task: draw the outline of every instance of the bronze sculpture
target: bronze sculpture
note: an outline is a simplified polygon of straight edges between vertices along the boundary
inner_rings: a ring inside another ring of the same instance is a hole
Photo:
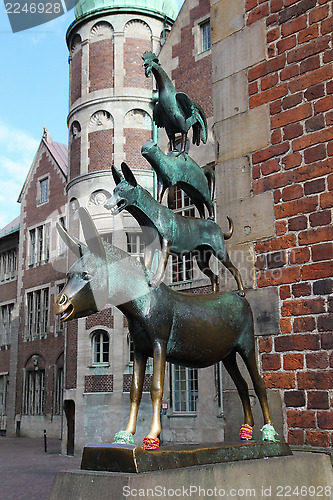
[[[142,56],[144,62],[145,74],[148,78],[153,72],[158,88],[158,102],[154,105],[153,116],[154,121],[159,128],[165,128],[167,134],[170,141],[170,149],[175,151],[175,135],[181,132],[181,148],[180,152],[185,152],[188,129],[193,128],[193,144],[199,145],[201,141],[206,144],[207,138],[207,123],[204,111],[198,103],[192,101],[185,93],[177,92],[169,77],[160,65],[158,57],[154,53],[146,51]]]
[[[92,314],[100,310],[109,298],[126,316],[134,346],[134,361],[130,397],[130,413],[126,430],[116,434],[115,443],[133,443],[148,356],[153,358],[153,374],[151,388],[153,415],[150,431],[143,444],[144,450],[158,449],[158,436],[161,430],[160,413],[166,362],[194,368],[206,367],[222,361],[235,384],[243,405],[244,419],[240,434],[241,439],[251,440],[253,419],[247,385],[238,368],[236,358],[237,353],[243,359],[250,375],[261,406],[264,420],[263,439],[274,441],[276,434],[271,422],[265,385],[259,374],[256,362],[252,312],[246,298],[241,276],[238,269],[231,263],[224,242],[233,234],[233,222],[228,216],[229,230],[225,235],[213,219],[212,189],[214,182],[213,171],[204,173],[185,151],[188,129],[193,127],[193,143],[197,145],[207,140],[207,123],[203,109],[182,93],[177,93],[171,81],[160,65],[157,56],[151,52],[144,52],[143,57],[146,77],[153,73],[157,82],[159,98],[152,114],[157,127],[164,127],[169,138],[172,152],[166,155],[152,142],[144,144],[142,152],[157,173],[159,186],[158,201],[139,185],[126,163],[121,164],[123,175],[113,166],[112,172],[116,186],[113,194],[104,206],[115,216],[125,209],[135,218],[141,227],[146,245],[143,266],[125,252],[102,241],[87,210],[80,207],[79,214],[87,245],[72,236],[59,224],[58,231],[65,242],[79,259],[68,272],[66,286],[55,300],[55,311],[63,322]],[[210,278],[213,290],[211,294],[183,294],[172,290],[162,282],[170,253],[181,255],[197,250],[196,259],[200,270]],[[164,192],[169,186],[169,206],[172,206],[172,189],[177,185],[191,197],[202,218],[183,217],[161,204]],[[233,275],[238,287],[238,292],[218,292],[218,276],[208,267],[211,255],[216,256]],[[156,273],[151,272],[156,240],[161,246],[161,255]],[[176,132],[182,135],[180,153],[174,153]],[[210,220],[204,220],[206,206]]]
[[[58,223],[58,231],[65,242],[77,256],[81,256],[68,272],[66,285],[55,300],[55,311],[63,322],[92,314],[98,311],[109,298],[128,319],[129,329],[135,347],[133,373],[130,395],[130,412],[125,434],[129,438],[135,433],[137,417],[142,394],[144,375],[148,356],[153,358],[153,377],[150,391],[153,409],[153,417],[150,431],[145,442],[144,449],[150,449],[150,443],[156,441],[161,430],[160,415],[166,361],[190,367],[207,367],[222,360],[235,384],[242,402],[244,413],[244,425],[252,427],[254,423],[247,385],[239,371],[236,360],[236,353],[240,355],[245,362],[261,405],[265,427],[273,429],[267,401],[265,384],[259,374],[256,362],[252,312],[246,299],[235,292],[223,292],[211,294],[191,295],[173,291],[163,283],[156,288],[148,287],[148,281],[151,273],[135,259],[129,257],[126,253],[101,240],[87,210],[80,207],[79,214],[87,245],[73,237]]]
[[[245,294],[242,279],[238,270],[231,262],[225,246],[224,240],[231,237],[234,225],[229,217],[230,231],[225,235],[219,226],[212,221],[191,217],[186,217],[176,214],[166,207],[158,203],[148,192],[138,184],[132,172],[126,164],[122,163],[124,178],[116,168],[112,166],[112,171],[116,186],[112,197],[103,205],[111,211],[111,215],[116,215],[125,209],[137,220],[141,227],[146,242],[157,237],[160,241],[162,250],[156,274],[150,281],[151,287],[156,287],[162,282],[170,252],[178,255],[197,250],[196,259],[199,268],[211,281],[213,293],[218,291],[218,276],[209,268],[209,261],[212,255],[219,259],[235,278],[240,296]],[[151,268],[154,253],[151,245],[146,244],[145,253],[145,267]]]
[[[204,172],[192,158],[186,154],[182,155],[178,155],[178,153],[171,152],[166,156],[154,141],[146,142],[142,147],[141,153],[148,161],[156,173],[158,186],[157,201],[162,203],[164,193],[169,187],[168,206],[170,209],[174,209],[174,202],[173,198],[175,186],[179,186],[191,199],[198,210],[200,217],[205,218],[204,206],[206,206],[210,218],[214,220],[214,209],[209,184],[206,176]]]

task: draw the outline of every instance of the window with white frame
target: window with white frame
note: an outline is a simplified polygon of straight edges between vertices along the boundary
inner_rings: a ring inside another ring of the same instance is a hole
[[[182,255],[172,255],[171,270],[171,283],[180,283],[186,281],[191,281],[193,278],[193,254],[187,252]],[[183,216],[194,217],[195,215],[195,209],[192,201],[187,194],[176,186],[174,197],[174,212],[179,214]]]
[[[28,249],[29,263],[29,267],[37,266],[48,262],[50,255],[50,223],[46,223],[29,230],[29,234],[28,243],[29,247]]]
[[[104,330],[99,330],[94,333],[92,337],[93,357],[93,365],[100,364],[109,364],[109,336]]]
[[[4,346],[5,345],[11,345],[12,319],[12,312],[15,304],[7,304],[2,306],[1,305],[0,314],[1,312],[0,319],[0,345]]]
[[[201,41],[201,51],[204,52],[210,49],[211,47],[211,28],[210,21],[208,20],[200,25]]]
[[[44,413],[45,395],[45,370],[36,368],[38,370],[27,370],[25,380],[24,405],[23,412],[27,415],[41,415]]]
[[[176,365],[172,365],[172,391],[173,411],[176,413],[195,413],[197,409],[198,389],[198,371],[199,370]]]
[[[6,394],[7,380],[7,376],[5,375],[0,375],[0,415],[6,415]]]
[[[40,338],[45,338],[47,335],[49,316],[49,288],[45,288],[26,293],[26,340],[34,340]]]
[[[40,180],[39,181],[39,204],[43,204],[48,202],[49,200],[49,178],[47,177]]]
[[[17,273],[17,249],[11,249],[11,250],[4,252],[0,254],[0,281],[2,282],[10,280],[15,278]]]
[[[134,233],[126,233],[127,241],[127,252],[133,256],[134,257],[135,257],[143,263],[144,245],[145,247],[144,242],[141,233],[136,232]]]

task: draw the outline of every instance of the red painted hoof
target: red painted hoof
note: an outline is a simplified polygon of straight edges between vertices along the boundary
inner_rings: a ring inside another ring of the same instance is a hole
[[[155,451],[159,449],[159,438],[151,438],[145,437],[143,441],[143,447],[142,445],[143,450],[150,451]]]
[[[243,424],[241,427],[240,432],[240,436],[241,440],[252,440],[253,431],[253,427],[247,424]]]

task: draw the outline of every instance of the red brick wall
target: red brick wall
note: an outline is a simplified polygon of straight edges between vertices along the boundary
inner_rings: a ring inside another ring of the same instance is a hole
[[[198,5],[190,11],[190,24],[181,29],[181,39],[179,43],[173,47],[172,56],[178,58],[179,63],[177,69],[173,70],[172,74],[172,78],[176,83],[176,89],[189,95],[191,99],[199,103],[203,108],[207,117],[213,116],[212,87],[212,60],[210,54],[196,61],[193,55],[194,47],[194,35],[192,31],[196,20],[210,14],[210,0],[200,0]]]
[[[113,146],[114,133],[113,129],[109,129],[105,130],[99,130],[94,132],[90,132],[88,137],[89,141],[89,172],[107,169],[111,168],[113,163],[114,145]]]
[[[287,409],[288,440],[291,444],[322,446],[332,446],[333,417],[331,413],[333,380],[332,338],[333,320],[332,282],[333,232],[331,213],[333,202],[333,96],[332,3],[326,0],[272,0],[268,1],[246,0],[247,25],[265,18],[268,59],[248,71],[250,109],[268,103],[270,111],[271,143],[267,148],[252,154],[254,195],[272,191],[274,198],[276,238],[256,243],[257,265],[257,282],[259,287],[278,287],[280,299],[281,331],[274,337],[260,339],[261,362],[267,387],[281,389]]]
[[[72,59],[70,63],[70,105],[72,105],[75,101],[81,97],[81,88],[82,82],[81,84],[82,68],[82,53],[81,49],[77,49],[72,55]]]
[[[152,138],[152,132],[149,130],[142,130],[130,128],[125,128],[124,131],[125,142],[124,146],[125,160],[130,167],[138,168],[147,169],[151,170],[151,167],[147,160],[141,155],[141,148],[144,143],[150,141]]]
[[[94,327],[101,326],[105,326],[109,328],[113,328],[114,326],[114,318],[112,314],[112,309],[111,307],[107,307],[101,311],[92,315],[91,315],[86,318],[86,329],[88,330]]]
[[[113,392],[113,375],[89,375],[85,377],[85,387],[84,392]]]
[[[81,171],[80,172],[81,156],[81,137],[79,137],[72,140],[69,146],[70,147],[69,160],[69,180],[71,180],[80,175]]]
[[[124,71],[125,69],[124,86],[128,87],[148,89],[152,89],[152,78],[146,78],[142,65],[142,54],[146,51],[151,51],[152,49],[150,40],[145,40],[128,37],[125,39],[124,50]]]
[[[91,92],[98,90],[109,88],[113,88],[114,84],[113,74],[114,64],[114,47],[112,39],[106,39],[89,44],[89,69],[90,91]]]
[[[54,295],[50,293],[49,300],[49,322],[47,334],[47,338],[26,342],[25,337],[25,290],[34,287],[54,287],[55,281],[64,279],[64,273],[58,272],[50,262],[34,268],[27,269],[28,234],[28,229],[32,226],[43,223],[47,220],[52,221],[51,240],[51,249],[56,250],[57,238],[54,226],[55,222],[60,214],[59,208],[65,205],[67,200],[65,188],[66,180],[59,168],[50,158],[47,153],[43,152],[27,187],[22,202],[23,210],[21,214],[21,224],[26,238],[19,244],[23,245],[23,260],[19,262],[23,273],[21,282],[17,285],[21,287],[21,303],[19,332],[17,396],[16,411],[20,412],[22,397],[22,375],[28,359],[34,354],[38,354],[45,360],[46,378],[46,413],[50,414],[52,410],[53,370],[57,360],[64,348],[64,336],[55,337],[50,327],[54,326],[55,320],[53,311]],[[38,206],[38,179],[47,174],[49,178],[49,202]]]
[[[66,359],[65,364],[66,368],[65,377],[65,388],[67,389],[76,388],[77,382],[77,362],[78,340],[77,338],[78,334],[78,320],[73,320],[67,323],[67,327],[66,350]]]

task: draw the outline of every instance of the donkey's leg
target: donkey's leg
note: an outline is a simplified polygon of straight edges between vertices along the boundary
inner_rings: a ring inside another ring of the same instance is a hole
[[[151,387],[150,392],[152,401],[153,415],[151,427],[150,431],[147,437],[149,439],[156,439],[161,431],[160,411],[163,394],[165,373],[166,357],[166,345],[161,342],[155,342],[153,348],[154,353],[153,356],[153,373]]]
[[[270,424],[272,425],[267,398],[267,393],[265,384],[259,373],[256,360],[254,347],[247,355],[244,351],[240,351],[240,354],[246,365],[252,381],[254,388],[256,394],[259,400],[262,410],[264,420],[264,424]]]
[[[198,250],[198,253],[195,255],[199,269],[211,280],[212,290],[214,293],[218,291],[218,276],[210,269],[209,265],[209,261],[213,251],[206,249],[202,250]]]
[[[237,365],[236,358],[236,352],[232,351],[227,357],[222,360],[225,367],[227,371],[231,377],[236,387],[241,400],[243,406],[244,416],[244,424],[248,425],[253,427],[254,423],[253,415],[252,413],[249,395],[248,387],[246,382],[242,376]]]
[[[144,378],[145,371],[147,359],[147,356],[139,352],[134,352],[133,375],[130,392],[130,410],[128,423],[125,431],[132,433],[130,434],[135,434],[136,430],[136,426],[137,418],[139,407],[141,401]]]
[[[239,295],[244,296],[245,296],[244,286],[242,280],[241,275],[238,269],[234,266],[230,260],[228,253],[226,251],[226,254],[224,260],[222,261],[225,266],[231,273],[234,277],[237,283],[238,287]]]

